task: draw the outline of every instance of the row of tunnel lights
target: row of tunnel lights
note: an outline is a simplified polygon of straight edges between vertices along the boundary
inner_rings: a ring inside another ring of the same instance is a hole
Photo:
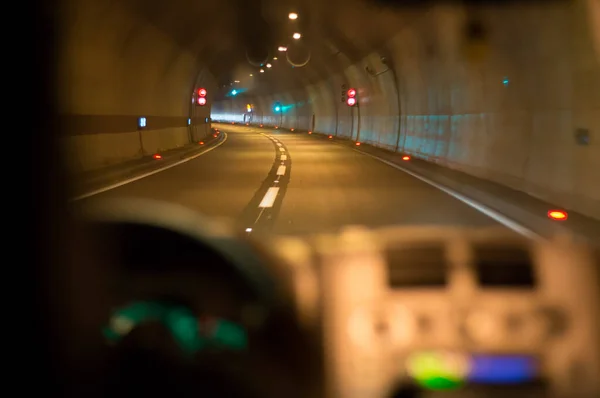
[[[291,20],[297,20],[299,16],[298,17],[298,13],[294,12],[290,12],[287,17]],[[302,34],[298,32],[294,32],[292,36],[293,39],[298,40],[302,37]],[[285,52],[287,51],[287,47],[285,46],[279,46],[278,49],[279,52]],[[273,65],[270,63],[266,63],[266,68],[271,68]],[[261,73],[265,73],[265,70],[266,69],[262,68],[258,71]],[[276,60],[278,59],[275,55],[272,60]],[[252,73],[248,76],[253,77]]]

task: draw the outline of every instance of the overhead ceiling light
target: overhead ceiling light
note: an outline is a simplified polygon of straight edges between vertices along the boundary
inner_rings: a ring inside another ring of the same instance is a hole
[[[240,83],[240,81],[239,80],[235,80],[234,83]]]
[[[249,74],[250,77],[253,77],[253,74]]]
[[[273,57],[273,60],[277,60],[278,58],[277,57]]]
[[[287,51],[287,47],[281,46],[279,46],[278,49],[278,51],[283,52]]]
[[[260,69],[260,73],[264,73],[265,72],[264,69]]]
[[[298,14],[293,12],[290,12],[288,16],[290,20],[296,20],[298,18]]]
[[[271,68],[273,66],[269,63],[267,63],[266,66],[267,68]]]
[[[301,34],[299,33],[294,33],[293,36],[294,39],[299,39],[301,38]]]

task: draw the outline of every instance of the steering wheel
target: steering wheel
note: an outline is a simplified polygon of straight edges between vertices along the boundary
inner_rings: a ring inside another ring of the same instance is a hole
[[[107,249],[112,258],[110,295],[113,307],[108,310],[105,328],[99,332],[106,341],[107,357],[105,384],[107,396],[193,396],[245,398],[262,397],[311,397],[320,395],[320,346],[316,334],[303,329],[294,310],[292,292],[279,265],[281,260],[268,255],[253,241],[185,208],[170,204],[144,200],[118,200],[83,208],[84,216],[105,242],[110,242]]]

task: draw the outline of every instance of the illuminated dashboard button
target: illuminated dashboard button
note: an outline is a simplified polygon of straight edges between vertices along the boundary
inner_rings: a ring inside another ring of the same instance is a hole
[[[394,304],[389,307],[389,312],[388,316],[390,324],[390,338],[394,347],[401,347],[410,344],[414,339],[416,335],[418,326],[416,318],[412,311],[403,305],[398,304]]]
[[[375,345],[382,341],[383,337],[387,336],[389,327],[386,315],[383,311],[377,309],[361,308],[354,312],[349,321],[348,328],[348,334],[353,343],[364,348]]]
[[[498,343],[503,338],[505,329],[500,317],[492,311],[488,310],[477,310],[468,314],[465,320],[466,329],[469,337],[479,343]]]
[[[471,360],[471,367],[467,377],[470,382],[486,384],[516,384],[531,381],[536,378],[538,371],[538,366],[536,358],[523,355],[504,355],[500,356],[494,355],[474,355]]]
[[[470,371],[469,357],[461,354],[448,351],[428,351],[414,353],[409,356],[407,360],[407,372],[418,384],[425,388],[433,390],[449,390],[458,388],[463,384]]]

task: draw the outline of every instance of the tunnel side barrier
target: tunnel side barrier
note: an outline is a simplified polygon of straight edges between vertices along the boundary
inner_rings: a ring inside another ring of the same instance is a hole
[[[131,116],[105,117],[99,116],[65,116],[62,123],[68,130],[64,142],[68,155],[70,169],[72,173],[78,174],[100,169],[148,156],[157,153],[185,147],[202,140],[209,138],[211,133],[210,122],[205,118],[165,117],[157,117],[147,116],[143,117]]]

